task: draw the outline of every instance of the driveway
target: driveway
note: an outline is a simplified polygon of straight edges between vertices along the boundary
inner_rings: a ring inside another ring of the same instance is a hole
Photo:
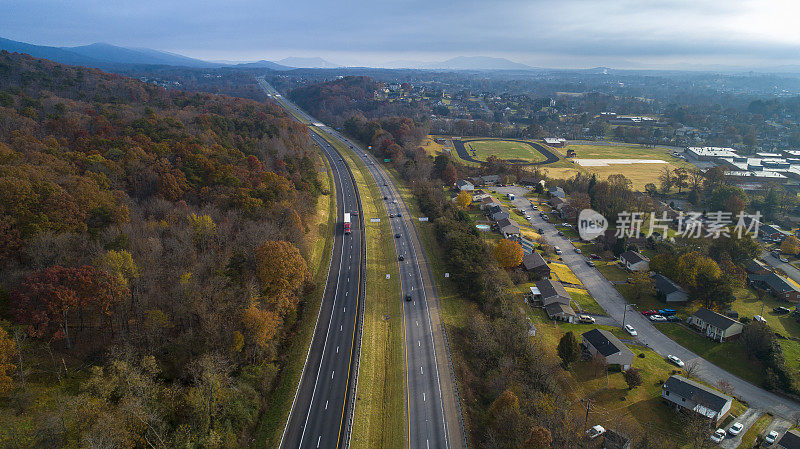
[[[716,385],[721,381],[726,381],[733,387],[734,395],[750,407],[770,412],[774,415],[791,419],[794,413],[800,412],[800,404],[767,391],[731,374],[683,347],[662,333],[645,317],[639,313],[633,313],[629,310],[626,316],[626,324],[631,324],[638,332],[637,340],[664,357],[671,354],[680,358],[689,366],[693,366],[696,377],[712,385]],[[533,213],[530,220],[533,226],[544,230],[544,239],[548,244],[560,247],[563,251],[562,259],[570,268],[593,297],[609,316],[621,324],[627,301],[597,269],[587,265],[585,257],[571,250],[572,244],[567,238],[557,235],[557,231],[551,222],[546,222],[539,217],[538,213]],[[517,197],[512,203],[522,210],[530,210],[530,200],[523,197],[527,189],[520,187],[498,187],[493,189],[500,193],[514,193]]]
[[[744,427],[738,435],[734,436],[727,432],[730,426],[726,427],[726,438],[718,445],[725,449],[736,449],[741,444],[742,438],[749,429],[760,417],[764,412],[752,408],[748,408],[741,416],[735,418],[731,424],[732,425],[736,422],[741,423]]]
[[[800,271],[792,265],[788,263],[782,262],[777,258],[773,256],[770,252],[764,251],[761,255],[762,260],[774,268],[777,268],[785,272],[788,277],[798,283],[800,283]]]
[[[782,437],[784,433],[788,431],[793,425],[791,421],[784,419],[780,417],[775,417],[772,422],[768,425],[763,434],[765,436],[770,432],[774,430],[778,433],[778,437],[776,441]]]

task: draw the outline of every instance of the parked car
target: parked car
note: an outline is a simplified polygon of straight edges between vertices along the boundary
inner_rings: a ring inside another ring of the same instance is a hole
[[[549,217],[546,215],[545,214],[542,218],[544,221],[549,222]]]
[[[780,306],[778,307],[773,308],[773,312],[777,313],[778,314],[786,314],[791,313],[791,310],[785,307]]]
[[[536,204],[532,204],[531,207],[534,210],[538,210],[538,206]]]
[[[389,218],[394,218],[395,216],[395,214],[391,213],[390,215],[389,213]]]
[[[580,315],[578,319],[579,323],[590,324],[594,324],[596,320],[592,317],[587,315]]]
[[[573,227],[568,223],[565,222],[561,224],[564,227],[569,228]]]
[[[710,440],[715,443],[719,443],[724,439],[726,434],[725,430],[720,428],[721,429],[717,429],[710,437]]]
[[[789,262],[788,258],[784,257],[780,257],[779,260],[784,263],[788,263]]]
[[[588,435],[589,439],[593,439],[601,435],[606,432],[605,428],[599,425],[596,425],[586,431],[587,436]]]
[[[627,332],[632,336],[636,336],[638,335],[636,330],[630,324],[626,324],[624,327]]]
[[[554,250],[557,255],[561,255],[563,253],[561,249],[557,246],[556,247],[555,245]]]
[[[564,236],[564,232],[563,231],[559,231],[556,233],[560,236]]]
[[[743,424],[739,422],[735,422],[734,424],[729,427],[728,432],[729,433],[734,436],[739,434],[743,429]]]
[[[667,321],[666,317],[663,316],[658,314],[654,314],[649,316],[650,321],[657,322],[665,322]]]
[[[601,260],[601,257],[595,254],[590,254],[590,258],[594,260]]]
[[[591,267],[595,267],[595,263],[591,260],[586,260],[587,265]]]
[[[544,233],[544,230],[541,228],[537,228],[537,231],[540,235]]]
[[[681,318],[676,315],[674,315],[666,317],[668,323],[669,322],[681,322],[682,320]]]
[[[665,317],[674,315],[678,312],[677,311],[673,309],[666,308],[664,309],[659,309],[658,312],[661,315],[665,316]]]
[[[579,254],[583,253],[582,252],[580,248],[575,248],[575,253]]]
[[[778,436],[779,435],[777,431],[773,430],[772,430],[765,436],[764,441],[767,445],[771,445],[777,440]]]
[[[648,316],[657,314],[657,312],[656,310],[648,309],[650,310],[641,311],[642,315]]]
[[[684,367],[685,363],[679,358],[678,357],[671,354],[667,356],[667,359],[674,364],[680,367]]]

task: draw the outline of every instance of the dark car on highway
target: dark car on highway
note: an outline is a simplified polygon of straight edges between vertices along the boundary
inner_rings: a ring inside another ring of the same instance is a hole
[[[404,256],[402,255],[401,254],[398,258],[399,261],[404,261]]]
[[[411,301],[412,299],[411,295],[409,294],[408,293],[405,297],[405,301]]]
[[[395,233],[395,238],[400,238],[400,234],[398,232],[396,235]]]

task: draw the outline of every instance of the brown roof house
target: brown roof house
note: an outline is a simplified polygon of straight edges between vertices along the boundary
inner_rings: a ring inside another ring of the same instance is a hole
[[[741,323],[723,315],[705,308],[700,308],[687,319],[688,323],[695,327],[698,331],[702,332],[709,338],[715,341],[722,342],[738,337],[742,333],[743,327]]]
[[[571,297],[560,282],[547,279],[540,281],[536,282],[534,287],[531,287],[531,292],[532,300],[539,303],[544,306],[545,311],[550,319],[572,322],[578,317],[570,305]]]
[[[615,336],[606,330],[598,329],[593,329],[582,334],[582,344],[593,357],[600,356],[608,365],[619,365],[624,370],[629,369],[633,363],[634,355],[632,351]]]
[[[543,278],[549,277],[551,271],[549,266],[540,254],[536,252],[532,252],[532,253],[524,255],[522,263],[523,267],[526,271],[533,272]]]

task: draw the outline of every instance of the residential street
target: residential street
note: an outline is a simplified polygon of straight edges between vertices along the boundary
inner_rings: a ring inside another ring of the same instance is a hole
[[[767,251],[764,251],[761,255],[762,260],[766,263],[775,268],[777,268],[785,272],[788,277],[798,283],[800,283],[800,270],[788,263],[782,262]]]
[[[800,412],[800,404],[767,391],[735,376],[686,349],[662,333],[645,317],[639,313],[631,313],[630,308],[626,316],[626,324],[630,324],[638,331],[638,340],[662,356],[675,355],[684,361],[687,367],[694,367],[694,376],[714,386],[722,379],[733,385],[734,395],[752,408],[760,409],[791,420],[794,414]],[[533,211],[530,221],[534,228],[543,228],[545,241],[550,245],[559,246],[563,251],[562,258],[602,308],[618,323],[622,323],[623,315],[627,302],[608,280],[596,269],[587,265],[585,256],[574,252],[571,241],[558,235],[554,225],[541,219],[537,211]],[[512,203],[522,210],[530,210],[530,200],[522,196],[528,191],[524,187],[494,187],[499,194],[515,193],[516,198]]]

